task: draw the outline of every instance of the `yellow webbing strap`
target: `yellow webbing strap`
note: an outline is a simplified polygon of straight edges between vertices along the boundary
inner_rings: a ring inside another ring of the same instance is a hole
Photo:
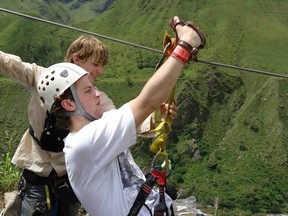
[[[175,85],[169,97],[167,112],[166,110],[165,120],[161,122],[161,113],[160,109],[156,110],[155,113],[155,123],[159,125],[151,132],[156,132],[156,137],[157,137],[154,141],[150,146],[150,151],[154,153],[158,156],[167,157],[166,144],[167,139],[170,132],[172,131],[171,126],[172,120],[170,116],[169,111],[170,107],[174,100],[175,92]],[[165,47],[165,57],[168,58],[171,54],[175,47],[176,40],[175,38],[171,38],[168,32],[166,31],[164,35],[163,44],[164,49]],[[166,49],[167,44],[170,44],[169,45],[168,49]]]
[[[167,44],[170,43],[169,49],[166,52],[166,57],[168,58],[171,54],[175,48],[176,46],[176,38],[171,38],[170,34],[166,31],[164,35],[163,44],[163,48],[166,47]]]
[[[44,185],[45,189],[46,198],[47,206],[48,210],[51,210],[51,202],[50,198],[49,187],[46,185]]]
[[[150,146],[150,151],[154,153],[157,153],[159,157],[160,156],[166,157],[167,155],[166,147],[166,143],[168,136],[172,130],[171,127],[172,121],[169,112],[170,105],[173,103],[174,100],[175,88],[174,86],[172,93],[170,95],[168,106],[166,113],[165,120],[159,123],[157,127],[153,130],[151,131],[156,133],[156,137],[157,137],[154,141]]]

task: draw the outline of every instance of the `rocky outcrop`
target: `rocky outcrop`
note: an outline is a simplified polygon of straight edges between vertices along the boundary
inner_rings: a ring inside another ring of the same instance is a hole
[[[116,0],[107,0],[103,5],[102,7],[95,9],[93,10],[97,13],[102,13],[107,10],[107,8]]]

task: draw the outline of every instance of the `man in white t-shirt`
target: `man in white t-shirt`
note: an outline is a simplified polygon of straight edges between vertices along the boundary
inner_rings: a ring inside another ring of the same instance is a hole
[[[113,215],[127,215],[138,193],[139,188],[145,180],[144,175],[134,161],[128,149],[132,145],[136,143],[136,129],[147,117],[151,113],[160,106],[162,102],[166,100],[175,85],[184,66],[191,57],[195,57],[197,50],[205,46],[205,38],[195,24],[189,22],[185,23],[177,17],[170,20],[170,24],[177,34],[177,45],[169,57],[147,82],[141,92],[136,98],[125,104],[121,108],[103,113],[100,104],[101,92],[95,89],[87,77],[87,72],[76,65],[68,63],[62,63],[50,66],[41,76],[37,85],[39,95],[44,107],[57,116],[57,127],[68,128],[70,132],[66,138],[64,152],[67,171],[73,189],[78,198],[90,215],[108,216]],[[138,215],[150,215],[154,207],[159,201],[159,196],[157,192],[152,190]],[[166,195],[166,206],[170,206],[173,201]]]

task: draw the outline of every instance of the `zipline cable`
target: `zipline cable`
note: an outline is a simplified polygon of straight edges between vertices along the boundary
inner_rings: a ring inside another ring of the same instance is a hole
[[[229,68],[241,70],[247,71],[255,73],[259,73],[260,74],[272,76],[284,78],[288,78],[288,76],[286,75],[273,73],[271,72],[264,71],[248,68],[244,68],[239,66],[231,65],[221,64],[223,63],[211,62],[207,61],[198,59],[198,62],[205,63],[205,64],[209,64],[213,65],[218,66]]]
[[[88,34],[102,38],[116,42],[121,43],[138,48],[143,49],[157,53],[162,55],[164,51],[162,51],[148,47],[133,43],[117,39],[107,36],[99,34],[85,30],[78,28],[66,25],[51,21],[39,18],[25,14],[14,11],[8,9],[0,8],[0,11],[7,13],[8,13],[22,17],[50,24],[60,27]],[[230,65],[214,62],[198,59],[198,61],[196,62],[212,65],[229,68],[234,69],[261,74],[264,75],[273,76],[283,78],[288,78],[288,76],[287,75],[279,74],[274,73],[265,71],[247,68],[242,67],[238,66]]]

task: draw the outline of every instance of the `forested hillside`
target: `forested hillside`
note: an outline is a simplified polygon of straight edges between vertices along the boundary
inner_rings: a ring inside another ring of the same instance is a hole
[[[167,23],[175,14],[186,20],[192,20],[197,23],[206,36],[207,45],[199,54],[200,61],[187,65],[176,88],[176,94],[178,106],[178,116],[173,123],[167,151],[172,164],[172,174],[168,180],[168,184],[176,188],[181,199],[193,195],[203,207],[214,205],[215,197],[219,198],[219,215],[246,215],[288,212],[288,92],[288,79],[272,76],[276,74],[288,75],[287,63],[288,39],[288,2],[284,0],[245,0],[241,1],[229,0],[158,1],[154,0],[83,1],[77,0],[70,1],[50,0],[43,1],[29,0],[1,0],[0,7],[55,21],[120,40],[126,41],[158,50],[162,50],[162,38],[167,29],[173,37],[173,32]],[[62,61],[68,45],[82,33],[0,12],[0,50],[18,55],[25,61],[45,66]],[[110,96],[118,107],[138,94],[144,83],[153,72],[160,57],[159,53],[131,46],[100,37],[101,41],[108,45],[111,53],[111,59],[105,70],[105,74],[95,84]],[[15,148],[27,126],[27,107],[30,94],[17,84],[0,77],[0,153],[7,151],[7,141],[11,142]],[[134,156],[142,168],[150,166],[153,155],[148,151],[152,140],[139,139],[138,145],[132,148]],[[204,61],[220,63],[265,71],[273,74],[268,75],[218,66]]]

